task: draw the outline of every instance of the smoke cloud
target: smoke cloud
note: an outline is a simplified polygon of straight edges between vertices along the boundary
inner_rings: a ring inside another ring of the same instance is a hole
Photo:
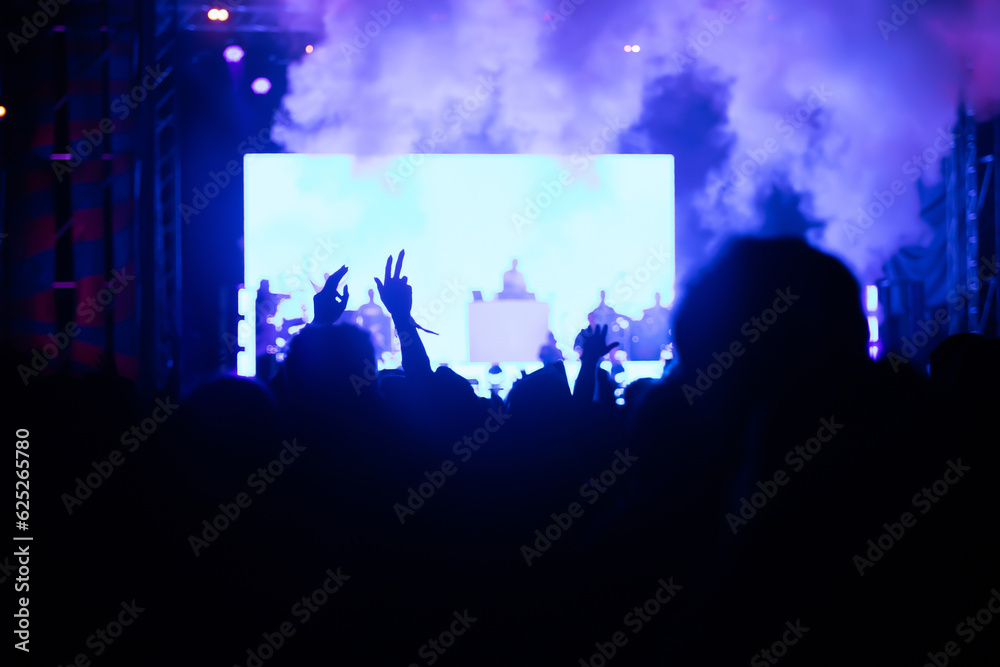
[[[990,0],[905,0],[901,2],[758,0],[490,0],[476,3],[439,0],[284,0],[290,15],[321,17],[326,38],[290,67],[285,106],[293,123],[276,127],[273,136],[291,152],[381,155],[416,152],[572,154],[586,149],[612,121],[628,127],[605,152],[668,152],[677,156],[678,268],[682,273],[690,257],[735,232],[758,232],[764,227],[763,203],[776,192],[791,193],[814,244],[845,259],[863,281],[880,277],[882,264],[903,244],[918,243],[930,232],[920,220],[916,180],[937,181],[958,102],[964,97],[979,118],[989,118],[1000,106],[1000,3]]]

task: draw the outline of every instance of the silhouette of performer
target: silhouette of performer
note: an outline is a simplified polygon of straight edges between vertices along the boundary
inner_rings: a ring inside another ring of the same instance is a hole
[[[391,339],[391,319],[374,300],[375,289],[368,289],[369,301],[361,306],[355,311],[349,313],[347,320],[370,333],[377,357],[384,352],[391,351],[392,346]]]
[[[630,319],[621,315],[606,303],[606,290],[600,290],[600,304],[587,315],[589,327],[606,327],[608,339],[617,341],[624,349],[627,338],[619,323],[620,319]],[[574,341],[574,349],[582,350],[585,344],[582,331]]]
[[[512,262],[512,268],[503,274],[503,290],[497,294],[497,298],[502,299],[534,299],[534,294],[527,291],[524,276],[517,270],[518,260],[514,259]]]

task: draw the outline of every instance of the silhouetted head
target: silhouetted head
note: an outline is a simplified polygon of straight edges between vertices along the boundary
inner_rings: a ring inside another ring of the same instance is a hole
[[[600,293],[600,299],[602,304],[605,302],[606,294],[605,290],[601,290]]]
[[[374,289],[369,288],[368,291],[369,303],[373,303],[374,301]]]
[[[331,412],[341,412],[377,395],[377,369],[374,348],[368,333],[351,324],[341,324],[328,326],[308,326],[292,340],[285,367],[292,405],[303,410],[306,415],[309,410],[316,410],[315,415],[320,417]]]
[[[191,429],[191,437],[199,440],[219,452],[241,453],[248,458],[257,457],[280,444],[277,406],[269,390],[256,379],[228,376],[223,376],[201,383],[183,401],[184,409],[180,413],[186,426]]]
[[[746,351],[734,360],[728,375],[751,377],[755,382],[767,382],[781,372],[794,372],[844,361],[861,362],[867,359],[868,332],[858,282],[840,261],[811,247],[802,240],[793,238],[756,238],[741,237],[729,241],[714,260],[688,285],[677,309],[674,324],[674,339],[685,374],[693,374],[717,361],[715,355],[726,355],[735,347]]]
[[[513,259],[512,264],[512,270],[517,270],[518,265],[518,261],[517,259]]]
[[[965,350],[975,342],[985,338],[978,333],[958,333],[945,338],[929,355],[931,378],[936,382],[947,382],[957,361]]]

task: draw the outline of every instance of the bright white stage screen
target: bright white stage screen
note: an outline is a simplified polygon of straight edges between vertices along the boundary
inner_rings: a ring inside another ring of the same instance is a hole
[[[469,362],[470,347],[468,313],[475,289],[489,302],[501,290],[503,275],[517,258],[528,291],[549,306],[549,326],[564,353],[572,359],[573,341],[606,289],[608,306],[634,319],[654,304],[654,292],[661,292],[664,306],[671,304],[674,292],[674,161],[670,155],[615,155],[559,157],[534,155],[419,155],[385,158],[363,158],[342,155],[254,154],[245,156],[245,290],[241,292],[238,373],[253,376],[256,361],[254,296],[262,280],[269,280],[271,292],[292,295],[279,306],[278,319],[312,318],[313,286],[344,264],[348,265],[349,311],[363,306],[375,275],[382,277],[387,256],[406,249],[403,270],[413,288],[415,321],[441,335],[422,334],[433,364]]]

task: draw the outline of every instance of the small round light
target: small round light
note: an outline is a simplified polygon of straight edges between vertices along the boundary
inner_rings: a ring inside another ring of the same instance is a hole
[[[314,49],[313,45],[310,44],[305,47],[305,51],[308,55],[309,54],[313,53]]]
[[[239,45],[231,44],[224,49],[223,54],[225,60],[229,63],[239,63],[243,58],[245,54],[244,50]]]
[[[5,116],[7,111],[5,107],[4,106],[0,106],[0,118],[1,118]]]
[[[209,10],[207,15],[210,20],[214,21],[219,19],[219,10],[215,8]]]
[[[270,90],[272,86],[271,82],[265,77],[258,77],[251,82],[251,88],[255,94],[262,95],[267,94]]]
[[[631,52],[632,50],[632,46],[630,45],[625,45],[624,47],[624,51],[627,52]]]
[[[640,45],[635,44],[637,45],[632,45],[632,52],[639,52],[640,50]]]
[[[224,9],[219,9],[217,15],[219,21],[225,21],[229,18],[229,14],[228,10]]]

